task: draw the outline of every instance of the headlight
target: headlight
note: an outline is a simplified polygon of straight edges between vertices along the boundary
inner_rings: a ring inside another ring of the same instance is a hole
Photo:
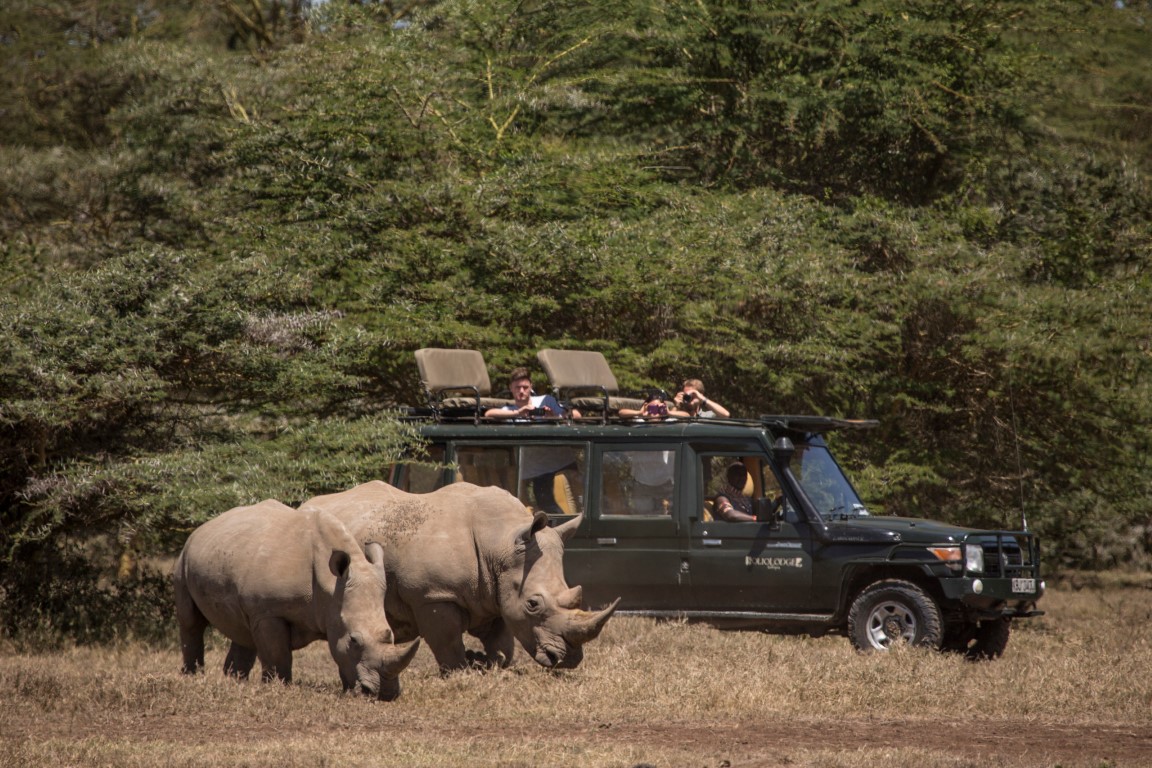
[[[962,564],[961,548],[958,546],[935,546],[928,548],[931,553],[953,570],[959,571]]]
[[[978,545],[969,544],[965,546],[965,567],[968,572],[983,572],[984,568],[984,553],[982,547]]]

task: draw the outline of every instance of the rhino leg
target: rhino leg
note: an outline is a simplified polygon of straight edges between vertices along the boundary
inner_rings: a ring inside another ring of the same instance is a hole
[[[475,666],[493,667],[497,666],[504,668],[509,666],[513,657],[515,646],[515,638],[502,619],[496,619],[489,626],[470,632],[481,641],[484,649],[483,654],[466,652],[469,664]]]
[[[278,680],[285,683],[291,682],[292,670],[291,628],[287,622],[281,619],[265,619],[257,622],[253,628],[253,635],[256,646],[256,654],[262,664],[262,681]]]
[[[175,596],[176,614],[179,631],[183,661],[182,670],[183,674],[193,674],[204,669],[204,633],[208,626],[207,620],[196,605],[181,579],[177,579]]]
[[[240,645],[233,641],[230,646],[224,662],[224,673],[242,680],[246,680],[256,661],[256,650]]]
[[[451,603],[431,603],[415,608],[414,613],[419,633],[431,650],[439,665],[441,672],[463,669],[469,666],[463,641],[463,634],[466,628],[466,614],[461,608]]]

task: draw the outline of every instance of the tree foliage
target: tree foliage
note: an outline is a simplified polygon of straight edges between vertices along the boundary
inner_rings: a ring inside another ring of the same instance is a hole
[[[0,435],[0,581],[21,596],[57,562],[111,563],[109,552],[172,553],[193,524],[228,507],[273,496],[289,502],[374,477],[414,439],[390,409],[420,402],[412,350],[427,346],[482,348],[496,378],[547,345],[603,350],[626,388],[699,377],[737,414],[804,411],[880,419],[880,430],[837,442],[868,500],[887,511],[1014,528],[1024,513],[1056,565],[1102,567],[1149,558],[1149,267],[1152,225],[1148,130],[1148,45],[1134,12],[1077,3],[917,2],[898,9],[877,0],[824,0],[803,4],[710,0],[658,3],[531,2],[277,5],[298,14],[296,26],[275,27],[272,4],[231,4],[264,11],[263,34],[235,41],[236,20],[224,3],[198,10],[154,0],[91,5],[17,3],[4,19],[0,154]]]

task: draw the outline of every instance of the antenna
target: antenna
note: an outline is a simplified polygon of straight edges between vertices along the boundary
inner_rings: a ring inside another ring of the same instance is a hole
[[[1018,426],[1014,402],[1013,388],[1010,381],[1008,390],[1012,424],[1012,428],[1015,450],[1016,461],[1020,495],[1020,511],[1022,523],[1022,530],[1028,531],[1028,524],[1025,506],[1025,494]]]

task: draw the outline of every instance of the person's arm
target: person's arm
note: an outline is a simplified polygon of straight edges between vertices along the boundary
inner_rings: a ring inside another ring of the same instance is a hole
[[[725,407],[706,397],[701,397],[701,410],[709,410],[716,414],[717,417],[724,418],[729,418],[731,414]]]
[[[714,505],[714,509],[713,513],[715,517],[723,521],[732,522],[756,522],[755,516],[744,513],[736,509],[726,497],[721,495],[716,497]]]
[[[489,409],[483,414],[485,418],[499,419],[526,418],[526,411],[530,411],[533,407],[529,404],[518,408],[511,409],[503,407],[497,407]]]

